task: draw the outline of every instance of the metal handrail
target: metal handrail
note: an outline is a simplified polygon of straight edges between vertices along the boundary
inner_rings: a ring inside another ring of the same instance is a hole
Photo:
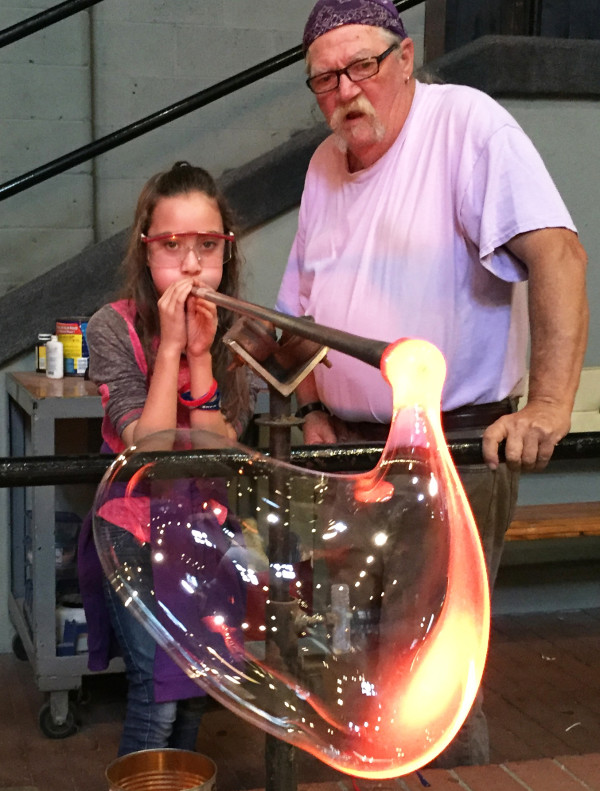
[[[67,484],[98,483],[116,457],[109,454],[86,454],[88,455],[13,457],[0,459],[0,488]],[[384,446],[383,442],[357,445],[317,446],[298,446],[291,449],[290,460],[294,465],[331,473],[342,472],[364,472],[375,467]],[[151,452],[141,452],[127,462],[132,472],[150,461],[167,461],[175,476],[180,469],[189,475],[190,463],[197,465],[197,475],[223,474],[223,461],[236,455],[236,449],[224,449],[219,451]],[[550,463],[565,461],[600,460],[600,432],[570,433],[557,444]],[[481,438],[449,440],[447,445],[456,466],[479,464],[483,461]],[[500,459],[504,460],[504,446],[500,445]]]
[[[301,46],[298,46],[192,95],[150,115],[87,144],[22,175],[0,185],[0,201],[23,191],[98,155],[106,152],[164,125],[277,71],[299,60],[302,56]]]
[[[212,102],[276,72],[302,59],[303,55],[302,47],[299,45],[271,58],[178,102],[70,152],[37,168],[0,185],[0,201],[19,193],[69,169],[179,118]],[[421,4],[425,0],[392,0],[399,10],[404,11]]]
[[[11,26],[0,32],[0,48],[4,47],[66,18],[78,12],[102,1],[103,0],[65,0],[65,2],[45,10],[37,14]]]

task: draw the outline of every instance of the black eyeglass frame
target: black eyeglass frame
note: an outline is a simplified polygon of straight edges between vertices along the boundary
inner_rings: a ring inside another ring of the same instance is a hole
[[[344,75],[353,83],[361,82],[375,76],[379,72],[382,61],[395,50],[400,46],[398,42],[395,42],[378,56],[374,56],[367,58],[360,58],[341,69],[333,70],[314,75],[306,80],[306,84],[311,91],[316,95],[320,95],[331,92],[339,87],[341,75]],[[348,71],[358,64],[367,61],[374,61],[376,65],[376,69],[373,73],[359,79],[353,78]],[[323,77],[327,75],[335,75],[337,79],[335,85],[322,91],[316,91],[311,84],[315,79]]]

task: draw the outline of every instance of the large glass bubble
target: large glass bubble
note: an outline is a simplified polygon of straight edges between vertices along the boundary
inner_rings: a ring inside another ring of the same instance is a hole
[[[401,341],[388,348],[381,367],[394,392],[394,420],[382,455],[375,469],[361,474],[329,474],[284,463],[206,432],[182,431],[157,434],[119,456],[103,479],[95,503],[95,536],[103,567],[115,590],[178,665],[207,692],[248,721],[312,754],[336,769],[363,778],[388,778],[411,772],[429,762],[451,741],[471,707],[483,672],[489,632],[489,595],[483,555],[473,519],[442,434],[439,410],[445,366],[436,348],[422,341]]]

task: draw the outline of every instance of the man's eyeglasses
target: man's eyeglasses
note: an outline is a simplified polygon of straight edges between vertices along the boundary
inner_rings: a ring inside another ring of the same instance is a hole
[[[233,244],[235,240],[234,234],[230,232],[224,234],[208,232],[191,231],[178,233],[164,233],[153,236],[147,236],[141,233],[141,241],[148,246],[148,259],[151,266],[164,267],[179,267],[184,261],[189,252],[193,251],[197,260],[202,262],[203,266],[220,266],[231,260]]]
[[[349,80],[356,83],[370,78],[374,76],[379,72],[382,61],[393,51],[399,47],[398,43],[394,43],[380,55],[354,61],[345,68],[321,73],[307,79],[306,83],[312,92],[318,95],[335,90],[339,85],[341,75],[345,75]]]

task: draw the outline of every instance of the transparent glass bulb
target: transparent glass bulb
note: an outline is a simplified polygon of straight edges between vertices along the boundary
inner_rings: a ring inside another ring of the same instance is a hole
[[[483,554],[472,516],[445,443],[440,424],[440,394],[446,368],[440,353],[428,343],[409,340],[390,345],[382,360],[382,371],[394,390],[394,419],[382,456],[373,471],[357,474],[329,474],[284,463],[206,432],[180,431],[158,433],[118,457],[102,480],[95,502],[94,531],[103,567],[113,587],[174,661],[207,692],[248,721],[312,754],[336,769],[363,778],[388,778],[411,772],[432,760],[451,741],[471,708],[484,668],[489,631],[489,595]]]

